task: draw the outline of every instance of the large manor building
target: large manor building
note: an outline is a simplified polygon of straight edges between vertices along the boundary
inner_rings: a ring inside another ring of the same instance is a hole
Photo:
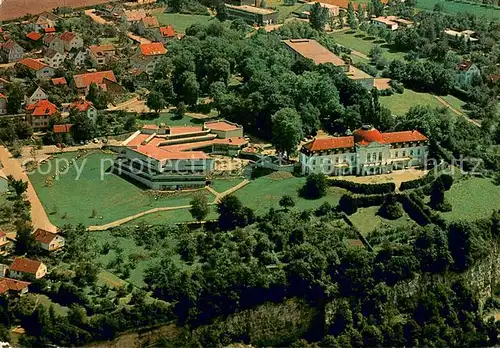
[[[237,124],[223,120],[205,122],[203,126],[186,126],[146,125],[127,139],[118,149],[119,154],[114,164],[114,172],[132,179],[150,188],[158,190],[174,190],[184,188],[193,188],[205,186],[210,175],[214,170],[214,158],[208,154],[237,155],[241,149],[247,146],[248,142],[243,136],[243,128]]]
[[[370,175],[388,173],[394,170],[423,166],[426,162],[428,151],[428,138],[416,130],[384,133],[370,126],[364,126],[354,132],[352,136],[318,138],[304,145],[299,155],[302,172],[306,174],[313,173],[323,173],[329,175]]]

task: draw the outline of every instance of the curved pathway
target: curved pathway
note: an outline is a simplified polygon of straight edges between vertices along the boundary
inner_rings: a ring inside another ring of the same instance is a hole
[[[154,208],[143,212],[120,219],[104,225],[99,225],[89,226],[87,230],[90,231],[103,231],[108,229],[117,227],[136,219],[144,216],[155,213],[165,211],[170,211],[191,208],[191,205],[182,205],[184,206],[164,207]],[[207,205],[214,205],[218,203],[223,197],[231,194],[240,189],[246,185],[251,181],[246,179],[237,185],[221,193],[219,193],[210,187],[205,187],[208,191],[215,195],[215,200]]]
[[[30,209],[33,227],[35,230],[39,228],[53,232],[57,232],[57,227],[51,223],[41,202],[27,175],[23,169],[20,163],[17,159],[13,158],[9,151],[4,146],[0,146],[0,160],[4,166],[3,170],[6,175],[11,175],[16,179],[28,182],[28,186],[26,194],[30,203]]]

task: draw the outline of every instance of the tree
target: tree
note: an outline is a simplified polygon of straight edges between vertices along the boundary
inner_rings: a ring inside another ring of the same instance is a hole
[[[223,22],[227,20],[228,19],[228,15],[226,6],[224,2],[220,2],[217,6],[216,11],[216,17],[219,21]]]
[[[248,207],[244,207],[240,200],[236,196],[230,195],[222,198],[217,205],[217,210],[219,214],[219,228],[222,230],[232,230],[237,227],[243,227],[254,222],[254,214],[252,210]]]
[[[302,122],[300,116],[296,110],[292,108],[284,108],[276,112],[272,117],[272,142],[278,152],[282,154],[286,153],[287,158],[288,157],[295,152],[303,136],[302,129]]]
[[[158,115],[160,111],[166,107],[164,97],[162,93],[157,91],[153,91],[148,95],[147,99],[146,104],[149,108],[154,110]]]
[[[7,107],[7,113],[12,114],[17,114],[19,111],[23,102],[24,98],[24,92],[22,88],[19,84],[14,84],[10,87],[9,91],[6,109]]]
[[[223,58],[217,58],[213,59],[208,67],[208,72],[207,77],[210,82],[222,81],[226,85],[227,85],[231,72],[230,65],[229,61]]]
[[[369,3],[369,9],[372,11],[368,14],[371,15],[373,15],[377,17],[385,15],[384,14],[384,10],[385,6],[383,2],[380,0],[371,0]]]
[[[293,198],[289,195],[286,195],[282,196],[279,202],[279,205],[285,209],[285,211],[288,211],[288,209],[295,206],[295,202]]]
[[[88,93],[86,97],[87,100],[92,102],[95,107],[99,110],[102,110],[106,108],[109,101],[109,97],[108,94],[94,83],[93,83],[89,86],[89,90]]]
[[[189,211],[194,219],[195,218],[197,221],[201,221],[208,215],[209,211],[208,200],[206,195],[200,194],[196,194],[193,198],[190,203],[191,207]]]
[[[80,112],[76,109],[72,109],[70,113],[69,117],[73,126],[71,129],[73,136],[74,141],[81,141],[88,140],[92,139],[96,131],[95,126],[91,119],[84,112]]]
[[[366,17],[366,12],[364,6],[360,5],[358,5],[358,19],[360,23],[364,21]]]
[[[328,180],[325,174],[321,173],[314,173],[307,176],[306,182],[304,186],[301,190],[301,195],[308,198],[315,199],[320,198],[326,195],[326,192],[328,184]]]
[[[324,31],[325,27],[325,26],[329,20],[329,15],[330,17],[329,10],[326,8],[321,6],[321,5],[318,1],[311,6],[309,20],[311,27],[319,31]]]
[[[32,233],[32,227],[30,223],[19,219],[16,223],[16,231],[15,250],[16,254],[21,255],[28,253],[30,253],[34,250],[36,246],[36,242]]]
[[[18,198],[22,196],[26,191],[28,187],[28,182],[21,181],[23,180],[21,179],[17,180],[11,175],[10,174],[7,178],[8,180],[8,184],[15,192]]]
[[[348,23],[349,27],[353,30],[356,30],[358,27],[358,20],[355,13],[354,6],[352,2],[349,2],[347,11],[348,17]],[[363,6],[359,5],[358,8]]]
[[[200,90],[200,86],[197,80],[195,72],[187,71],[181,75],[181,79],[183,83],[181,90],[181,100],[185,102],[188,105],[196,105],[198,97]]]

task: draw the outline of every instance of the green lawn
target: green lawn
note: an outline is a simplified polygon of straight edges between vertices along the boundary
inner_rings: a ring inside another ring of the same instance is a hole
[[[45,295],[39,294],[35,294],[36,299],[39,304],[40,304],[48,310],[51,306],[53,306],[55,313],[62,316],[67,316],[69,309],[68,307],[62,306],[59,304],[54,302],[49,298]]]
[[[426,93],[416,92],[405,88],[404,94],[400,94],[396,93],[390,96],[384,96],[380,97],[380,101],[381,105],[386,107],[390,109],[394,115],[403,115],[409,110],[411,106],[418,105],[429,105],[435,107],[444,107],[433,95]]]
[[[463,108],[463,106],[467,103],[463,101],[452,95],[448,95],[446,96],[442,96],[443,99],[447,102],[453,107],[461,112],[465,112]]]
[[[400,218],[396,220],[389,220],[381,217],[377,214],[379,207],[377,206],[373,206],[375,207],[361,208],[354,214],[349,217],[351,221],[360,232],[365,236],[370,232],[377,228],[386,227],[400,227],[410,225],[414,225],[415,223],[412,219],[408,217],[406,213]]]
[[[320,206],[323,202],[328,201],[331,205],[336,206],[340,198],[346,191],[339,188],[329,188],[327,196],[316,200],[308,200],[298,196],[298,190],[305,184],[305,177],[293,177],[281,179],[273,179],[271,175],[261,177],[254,180],[241,189],[234,193],[242,202],[245,205],[255,210],[257,214],[264,214],[272,207],[279,208],[279,201],[283,195],[290,195],[295,199],[297,208],[302,210],[309,209],[314,209]]]
[[[490,216],[494,210],[500,209],[500,186],[495,186],[490,178],[467,178],[455,183],[450,190],[446,193],[446,197],[452,205],[452,211],[447,213],[441,213],[448,220],[457,220],[461,219],[469,221]]]
[[[242,182],[244,180],[241,178],[230,178],[224,179],[226,178],[222,178],[220,179],[216,179],[212,180],[212,182],[211,187],[216,191],[220,193],[224,192],[224,191],[228,190]]]
[[[44,186],[46,178],[55,172],[55,167],[61,158],[73,158],[77,153],[67,153],[59,155],[47,163],[41,165],[40,169],[30,175],[30,179],[38,195],[52,222],[57,225],[82,223],[87,226],[104,224],[157,207],[167,207],[188,205],[193,195],[189,193],[176,193],[157,196],[141,188],[117,175],[108,172],[115,155],[99,152],[77,160],[76,166],[72,165],[66,174],[60,175],[51,187]],[[91,217],[94,208],[97,214],[95,218]],[[215,197],[207,192],[210,201]],[[78,177],[78,167],[82,174]]]
[[[406,53],[396,50],[391,46],[386,43],[382,40],[374,37],[370,37],[365,33],[359,30],[355,32],[350,31],[346,31],[336,32],[331,34],[335,39],[337,43],[341,45],[352,49],[360,52],[368,56],[371,50],[375,45],[379,45],[382,50],[384,58],[385,57],[389,60],[399,59],[399,60],[403,59]]]
[[[488,20],[500,20],[500,7],[491,7],[483,6],[476,2],[466,3],[462,3],[455,1],[433,0],[418,0],[417,3],[416,8],[422,10],[433,11],[436,4],[439,3],[443,6],[442,12],[451,14],[466,13],[474,14],[478,17],[484,17]]]
[[[195,15],[175,13],[162,13],[158,14],[153,14],[158,20],[160,24],[165,26],[170,24],[174,26],[175,30],[178,32],[184,32],[189,27],[194,24],[207,24],[213,17],[206,15]]]

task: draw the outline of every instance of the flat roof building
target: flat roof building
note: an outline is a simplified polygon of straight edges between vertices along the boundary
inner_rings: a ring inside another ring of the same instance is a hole
[[[278,12],[274,10],[263,8],[247,5],[243,5],[239,6],[226,4],[227,13],[230,19],[241,18],[246,22],[251,25],[257,24],[258,25],[263,25],[272,24],[276,22],[278,17]]]

